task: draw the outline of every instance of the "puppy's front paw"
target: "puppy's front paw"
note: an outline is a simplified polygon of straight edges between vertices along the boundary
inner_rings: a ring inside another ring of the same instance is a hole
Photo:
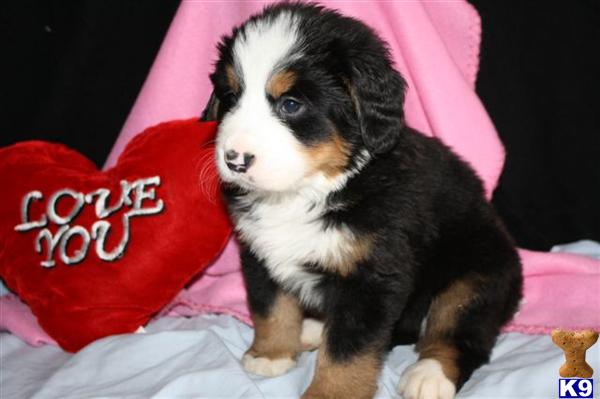
[[[323,322],[315,319],[310,318],[306,318],[303,322],[302,326],[301,339],[300,337],[302,350],[307,351],[311,351],[318,348],[322,342],[323,326]]]
[[[264,357],[256,357],[246,352],[242,359],[242,364],[245,370],[251,373],[263,376],[272,377],[278,376],[283,374],[292,368],[296,365],[296,361],[291,358],[285,358],[271,359]]]
[[[423,359],[412,365],[406,369],[401,378],[398,388],[404,399],[454,399],[456,390],[455,384],[447,378],[443,372],[441,364],[437,360],[431,359]]]

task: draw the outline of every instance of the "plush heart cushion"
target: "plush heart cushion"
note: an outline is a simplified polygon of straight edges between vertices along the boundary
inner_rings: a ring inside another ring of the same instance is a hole
[[[132,332],[142,326],[177,294],[190,279],[202,271],[223,249],[231,230],[230,225],[218,192],[218,178],[213,164],[215,124],[189,120],[164,123],[140,133],[126,148],[115,167],[102,173],[82,155],[61,145],[36,141],[20,143],[0,150],[0,274],[8,286],[29,305],[43,328],[67,351],[76,351],[94,340],[108,335]]]

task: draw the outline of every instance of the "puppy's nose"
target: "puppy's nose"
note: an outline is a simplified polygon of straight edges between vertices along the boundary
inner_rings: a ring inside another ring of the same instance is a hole
[[[230,150],[226,152],[225,153],[225,157],[226,161],[231,161],[235,160],[238,156],[240,154],[234,150]]]
[[[226,164],[230,170],[239,173],[244,173],[251,167],[254,162],[256,157],[252,153],[245,152],[241,154],[234,150],[229,150],[225,152],[225,156]]]

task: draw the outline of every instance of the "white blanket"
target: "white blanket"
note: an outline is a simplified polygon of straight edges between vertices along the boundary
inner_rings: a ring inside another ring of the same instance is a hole
[[[300,355],[298,366],[286,374],[276,378],[265,378],[247,374],[240,365],[239,360],[252,341],[253,332],[251,328],[228,316],[205,315],[192,318],[164,318],[149,324],[147,333],[114,336],[99,340],[73,355],[51,346],[32,348],[10,334],[0,333],[1,364],[0,383],[0,398],[84,398],[95,397],[178,398],[297,398],[309,384],[314,370],[315,352]],[[557,398],[558,370],[563,361],[562,351],[553,345],[549,336],[533,336],[511,333],[501,336],[494,350],[491,362],[477,371],[459,394],[459,398]],[[379,384],[378,398],[399,398],[395,388],[402,370],[417,359],[411,345],[394,348],[387,360]],[[588,362],[600,373],[599,344],[588,351]]]

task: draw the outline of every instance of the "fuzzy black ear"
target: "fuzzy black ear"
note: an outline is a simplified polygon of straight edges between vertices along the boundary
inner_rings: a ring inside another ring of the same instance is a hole
[[[218,117],[219,107],[219,101],[215,94],[215,92],[213,91],[205,108],[202,113],[200,120],[203,121],[216,121]]]
[[[404,105],[405,82],[401,75],[393,68],[387,56],[377,52],[369,54],[363,53],[355,56],[352,63],[348,85],[355,108],[363,140],[368,150],[374,155],[387,152],[393,147],[399,136],[404,123],[403,103]]]

